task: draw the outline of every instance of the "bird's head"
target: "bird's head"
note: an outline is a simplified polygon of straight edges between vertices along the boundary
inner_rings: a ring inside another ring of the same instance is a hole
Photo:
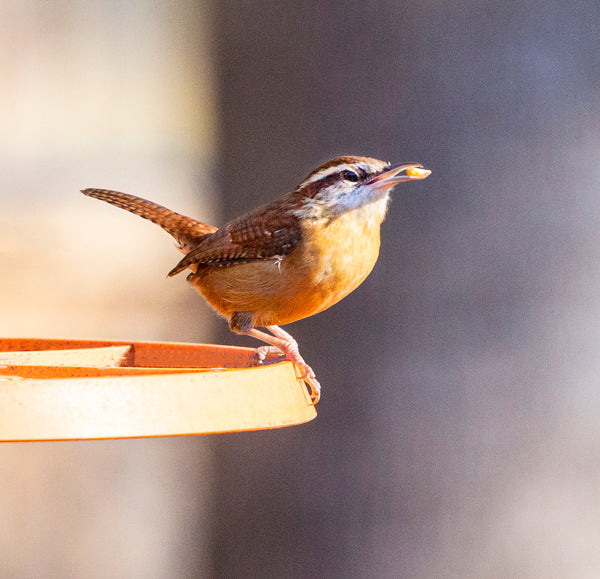
[[[431,172],[419,164],[409,163],[393,165],[373,158],[354,156],[340,156],[318,167],[300,183],[292,193],[299,201],[298,208],[295,212],[298,217],[318,219],[323,218],[333,219],[345,212],[357,209],[371,203],[381,201],[386,205],[390,190],[400,182],[425,179]]]

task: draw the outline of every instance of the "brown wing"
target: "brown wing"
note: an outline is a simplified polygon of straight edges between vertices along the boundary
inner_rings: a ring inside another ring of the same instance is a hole
[[[191,265],[201,265],[225,267],[257,260],[266,260],[284,256],[290,253],[301,239],[301,230],[298,218],[283,209],[270,207],[260,209],[231,221],[215,232],[200,239],[194,247],[168,275],[173,276]]]
[[[201,237],[216,231],[216,227],[200,222],[170,210],[163,206],[136,196],[115,191],[91,188],[80,191],[85,195],[102,200],[149,220],[158,225],[176,239],[183,250],[193,247],[195,242]]]

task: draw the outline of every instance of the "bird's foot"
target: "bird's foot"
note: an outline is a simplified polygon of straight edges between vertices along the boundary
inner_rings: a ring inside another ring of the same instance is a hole
[[[321,392],[321,388],[320,384],[316,378],[315,374],[311,367],[305,364],[302,366],[298,363],[294,361],[294,365],[296,369],[301,371],[300,375],[296,377],[302,380],[308,385],[312,402],[315,404],[319,401]]]
[[[266,365],[288,360],[292,362],[296,370],[297,378],[304,381],[309,387],[311,398],[314,405],[318,402],[320,397],[321,387],[312,368],[303,360],[296,347],[286,348],[287,352],[282,352],[282,350],[274,346],[262,346],[255,349],[255,356],[259,365]]]
[[[255,357],[258,365],[267,365],[277,363],[283,361],[287,359],[280,349],[274,346],[263,346],[257,347],[254,351]]]

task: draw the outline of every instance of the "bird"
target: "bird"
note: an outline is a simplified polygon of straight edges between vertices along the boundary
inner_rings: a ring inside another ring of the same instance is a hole
[[[320,397],[321,387],[312,368],[302,358],[296,340],[280,326],[317,314],[337,303],[360,285],[372,270],[379,256],[381,224],[385,217],[392,189],[401,182],[425,179],[432,172],[417,163],[392,164],[370,157],[344,155],[335,158],[317,167],[291,191],[272,201],[229,221],[219,228],[180,214],[151,201],[129,194],[106,189],[88,188],[81,190],[84,195],[104,201],[142,217],[158,225],[173,237],[184,256],[169,273],[168,278],[189,269],[188,279],[216,312],[226,319],[232,332],[247,335],[269,344],[256,349],[257,364],[286,359],[294,363],[300,378],[307,383],[312,403],[316,404]]]

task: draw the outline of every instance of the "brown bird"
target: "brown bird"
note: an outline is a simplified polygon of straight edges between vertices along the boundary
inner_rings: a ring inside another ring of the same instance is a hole
[[[359,286],[372,270],[378,258],[380,243],[380,226],[385,216],[391,189],[400,182],[425,178],[432,172],[415,163],[393,165],[376,159],[356,156],[341,156],[322,165],[309,174],[295,189],[279,198],[217,228],[174,212],[153,202],[128,194],[101,189],[84,189],[81,193],[105,201],[154,222],[174,237],[185,256],[167,275],[172,276],[186,269],[191,271],[187,279],[217,312],[227,319],[232,331],[262,340],[272,347],[256,348],[259,362],[277,352],[300,368],[301,376],[308,384],[315,404],[320,397],[320,386],[311,367],[301,357],[297,343],[292,336],[279,327],[323,311],[339,301]],[[263,326],[269,333],[256,329]]]

